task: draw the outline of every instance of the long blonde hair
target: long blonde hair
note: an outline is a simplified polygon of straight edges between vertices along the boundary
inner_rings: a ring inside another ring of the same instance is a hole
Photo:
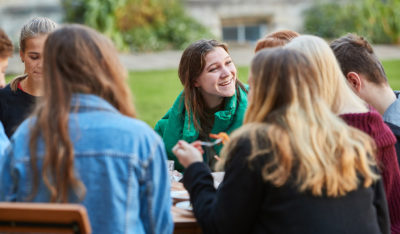
[[[232,135],[232,139],[221,152],[223,160],[219,166],[223,165],[233,156],[239,140],[245,138],[250,140],[252,149],[249,159],[251,161],[267,153],[271,153],[271,157],[262,168],[263,179],[278,187],[283,185],[292,177],[300,192],[309,191],[316,196],[326,195],[332,197],[341,196],[357,188],[361,182],[358,176],[362,176],[362,185],[367,188],[378,177],[371,168],[375,163],[373,156],[374,149],[372,141],[369,136],[358,130],[350,127],[333,113],[327,104],[319,95],[316,82],[318,74],[312,63],[300,52],[293,50],[281,48],[265,49],[258,52],[252,62],[251,71],[252,75],[251,84],[251,99],[245,117],[245,125]]]
[[[306,55],[312,65],[316,68],[317,74],[316,80],[317,88],[321,96],[331,108],[332,111],[337,114],[341,114],[346,113],[345,107],[350,105],[353,110],[359,110],[363,109],[367,110],[365,102],[356,95],[351,89],[344,76],[333,52],[327,43],[323,39],[316,36],[308,35],[302,35],[293,39],[284,47],[297,50]]]

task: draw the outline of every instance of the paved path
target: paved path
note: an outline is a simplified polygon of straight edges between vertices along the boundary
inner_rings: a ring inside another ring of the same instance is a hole
[[[162,69],[166,69],[170,68],[174,69],[178,68],[180,58],[182,51],[164,51],[156,53],[132,54],[120,54],[120,58],[125,67],[130,70],[143,70]],[[254,54],[254,47],[237,47],[230,50],[232,58],[237,66],[248,66]],[[388,59],[400,59],[400,46],[376,45],[374,47],[375,51],[379,58],[383,60]],[[21,74],[23,71],[23,64],[20,62],[19,55],[15,54],[9,61],[9,67],[7,72],[11,74]]]

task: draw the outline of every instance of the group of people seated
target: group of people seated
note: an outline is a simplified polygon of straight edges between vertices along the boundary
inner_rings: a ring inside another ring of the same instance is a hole
[[[24,75],[15,78],[0,91],[0,201],[82,203],[87,209],[93,233],[172,233],[174,226],[170,210],[172,205],[167,160],[174,160],[176,169],[183,173],[183,184],[189,193],[195,216],[204,233],[400,233],[400,172],[399,168],[400,104],[396,93],[390,87],[382,65],[367,40],[354,34],[346,35],[329,43],[316,36],[299,34],[289,30],[282,30],[267,35],[258,41],[248,76],[248,85],[241,83],[226,44],[215,40],[201,40],[194,42],[184,50],[179,64],[178,75],[183,88],[173,105],[156,125],[154,130],[136,118],[129,88],[126,83],[127,73],[119,61],[117,51],[110,40],[99,32],[82,25],[58,25],[45,17],[35,17],[21,29],[20,44],[20,57],[25,66]],[[213,141],[212,136],[222,132],[229,134],[231,139],[225,143],[203,148],[201,141]],[[218,188],[214,187],[211,171],[225,171],[224,179]]]

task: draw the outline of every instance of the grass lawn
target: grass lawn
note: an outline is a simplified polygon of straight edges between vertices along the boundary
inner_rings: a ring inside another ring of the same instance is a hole
[[[159,119],[163,117],[164,115],[172,105],[178,94],[182,91],[182,86],[179,80],[176,69],[171,69],[167,70],[146,71],[134,72],[130,72],[128,81],[134,96],[134,101],[138,116],[138,118],[143,120],[153,127]],[[400,60],[388,60],[383,62],[384,67],[390,84],[394,90],[400,90]],[[248,67],[239,67],[238,72],[239,78],[242,82],[247,83],[248,73]],[[7,81],[10,81],[13,76],[7,76]]]
[[[153,127],[159,119],[163,117],[164,115],[172,105],[178,95],[181,91],[182,87],[177,74],[177,70],[173,69],[171,70],[152,71],[134,72],[130,72],[130,77],[129,81],[135,100],[135,105],[138,114],[138,118],[143,120]],[[390,84],[394,90],[400,90],[400,60],[388,60],[383,62],[384,67]],[[242,82],[247,83],[248,71],[248,67],[239,67],[238,70],[239,78]]]
[[[182,91],[183,87],[179,79],[177,69],[172,69],[170,70],[144,71],[136,72],[130,72],[129,82],[134,96],[134,101],[138,116],[138,118],[145,121],[152,127],[154,127],[157,121],[164,116],[164,115],[173,104],[178,94]],[[247,83],[248,71],[248,67],[239,67],[238,70],[239,78],[242,82]]]

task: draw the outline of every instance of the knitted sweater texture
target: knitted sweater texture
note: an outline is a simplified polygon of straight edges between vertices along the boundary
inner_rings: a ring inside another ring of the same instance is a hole
[[[383,180],[390,215],[391,225],[391,232],[394,234],[400,234],[400,171],[395,149],[396,138],[395,137],[388,126],[384,123],[380,114],[375,110],[371,108],[371,111],[366,113],[358,113],[344,114],[339,116],[349,125],[355,127],[366,133],[374,139],[377,147],[376,158]]]

